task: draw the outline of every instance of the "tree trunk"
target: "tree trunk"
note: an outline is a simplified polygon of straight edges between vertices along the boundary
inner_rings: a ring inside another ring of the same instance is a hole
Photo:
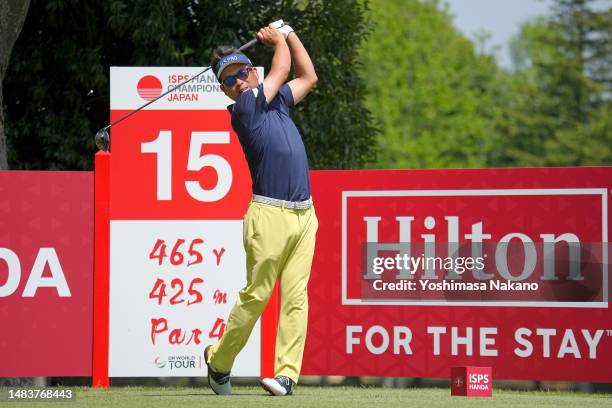
[[[2,87],[3,76],[0,80],[0,170],[8,170],[7,150],[6,141],[6,137],[4,127],[4,108],[3,104]]]
[[[4,120],[3,89],[2,85],[12,50],[22,28],[30,4],[30,0],[2,0],[0,3],[0,170],[4,170],[8,169],[7,153],[6,138],[4,126]]]

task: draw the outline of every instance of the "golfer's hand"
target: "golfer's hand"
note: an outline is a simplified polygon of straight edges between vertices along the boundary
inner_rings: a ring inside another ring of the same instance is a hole
[[[281,42],[284,42],[285,40],[282,33],[271,25],[261,28],[257,34],[258,40],[269,46],[274,47]]]

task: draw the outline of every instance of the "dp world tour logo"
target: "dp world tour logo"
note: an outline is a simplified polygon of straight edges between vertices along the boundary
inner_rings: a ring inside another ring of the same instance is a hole
[[[159,357],[156,357],[153,363],[155,363],[153,364],[159,368],[163,368],[165,367],[167,363],[166,361],[162,359],[158,356]]]
[[[196,356],[190,355],[171,355],[164,359],[158,356],[154,359],[153,364],[158,368],[162,369],[167,367],[171,370],[180,369],[201,369],[203,364],[202,365],[201,357],[196,358]]]
[[[150,101],[160,96],[162,92],[162,84],[160,80],[156,77],[152,75],[148,75],[143,77],[138,81],[137,88],[138,95],[145,100]]]

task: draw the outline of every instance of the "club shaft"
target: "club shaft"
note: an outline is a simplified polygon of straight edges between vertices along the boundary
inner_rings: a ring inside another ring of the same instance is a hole
[[[245,44],[241,46],[238,50],[238,51],[242,51],[250,47],[259,41],[258,40],[256,37]]]

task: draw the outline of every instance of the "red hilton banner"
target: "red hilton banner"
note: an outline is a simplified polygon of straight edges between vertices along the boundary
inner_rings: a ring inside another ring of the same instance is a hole
[[[309,285],[310,306],[308,335],[302,374],[331,375],[369,375],[423,377],[448,377],[451,366],[492,366],[495,379],[527,379],[611,382],[609,363],[612,359],[612,315],[609,308],[608,250],[609,208],[612,168],[549,168],[545,169],[510,169],[359,171],[324,171],[312,173],[313,196],[320,221],[316,253]]]

